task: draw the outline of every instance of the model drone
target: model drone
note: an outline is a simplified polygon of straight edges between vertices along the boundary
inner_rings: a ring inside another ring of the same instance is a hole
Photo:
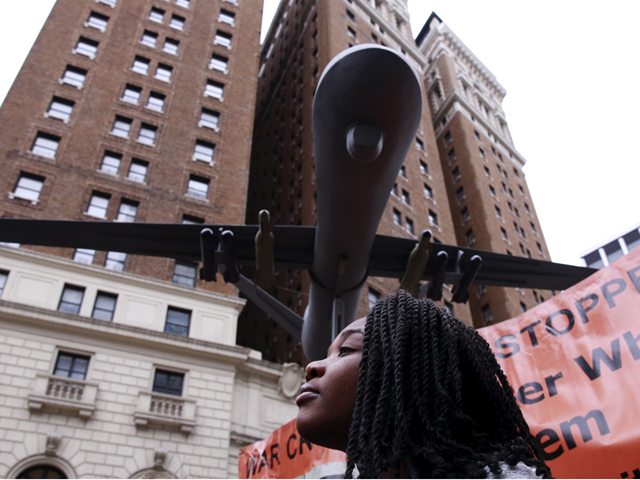
[[[392,49],[376,45],[363,45],[346,50],[331,61],[321,76],[313,103],[313,131],[315,150],[317,193],[317,226],[270,226],[268,211],[261,212],[259,225],[208,225],[121,223],[11,219],[0,219],[0,241],[36,245],[115,251],[131,254],[197,260],[201,260],[200,278],[214,282],[218,272],[297,339],[301,340],[305,354],[310,359],[322,358],[335,335],[355,319],[361,289],[369,275],[401,279],[402,286],[418,295],[440,300],[444,283],[453,285],[453,302],[465,303],[469,298],[468,289],[475,282],[485,285],[556,290],[565,289],[592,274],[595,270],[430,242],[431,233],[425,230],[418,241],[375,234],[399,170],[415,138],[422,112],[422,93],[419,78],[408,62]],[[305,269],[309,271],[311,282],[308,305],[303,319],[267,292],[276,285],[275,268]],[[254,282],[240,273],[240,267],[256,267]]]

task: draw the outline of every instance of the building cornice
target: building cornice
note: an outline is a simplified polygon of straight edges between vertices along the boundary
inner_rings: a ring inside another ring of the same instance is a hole
[[[474,118],[496,138],[500,141],[500,146],[512,155],[513,158],[509,157],[510,160],[522,167],[526,164],[526,159],[512,146],[510,141],[490,123],[484,117],[466,97],[460,93],[457,89],[453,89],[449,94],[433,117],[433,124],[436,131],[438,131],[443,119],[450,110],[458,103],[471,114],[473,114]]]
[[[420,49],[427,58],[432,55],[437,48],[439,43],[444,43],[457,56],[464,61],[466,61],[474,72],[481,77],[485,84],[494,90],[495,94],[502,99],[506,95],[506,91],[489,70],[453,32],[445,23],[439,23],[436,28],[432,30],[422,44]]]

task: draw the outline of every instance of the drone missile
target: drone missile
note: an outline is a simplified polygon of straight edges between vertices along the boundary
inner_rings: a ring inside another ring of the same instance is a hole
[[[361,288],[367,277],[367,265],[378,225],[399,170],[415,138],[422,112],[422,93],[418,76],[408,62],[392,49],[376,45],[362,45],[347,50],[331,60],[319,81],[313,107],[313,130],[315,149],[317,196],[317,224],[309,299],[302,331],[302,342],[305,354],[312,359],[323,357],[335,333],[354,320]]]

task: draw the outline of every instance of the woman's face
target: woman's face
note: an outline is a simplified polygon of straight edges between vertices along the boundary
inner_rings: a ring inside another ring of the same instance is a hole
[[[306,382],[300,389],[301,393],[296,400],[299,410],[297,418],[297,429],[307,441],[333,449],[346,450],[350,425],[355,407],[359,365],[362,355],[364,331],[366,319],[361,318],[348,326],[339,334],[331,345],[326,359],[309,363],[306,369]]]

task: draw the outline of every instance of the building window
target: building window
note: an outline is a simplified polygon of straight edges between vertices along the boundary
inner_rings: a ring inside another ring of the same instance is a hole
[[[140,41],[141,44],[147,46],[151,48],[156,48],[158,38],[158,34],[157,33],[146,30],[145,30]]]
[[[54,369],[53,374],[55,376],[63,377],[81,380],[85,380],[87,375],[90,358],[89,356],[82,355],[64,352],[59,352]]]
[[[123,101],[131,104],[138,105],[141,97],[142,88],[130,84],[126,84],[121,101]]]
[[[218,132],[219,128],[220,113],[204,108],[202,108],[200,118],[198,125],[200,127],[204,127],[212,129]]]
[[[489,186],[491,196],[497,199],[496,193],[494,187],[490,185]]]
[[[77,248],[74,253],[73,260],[77,262],[89,265],[93,264],[94,259],[96,251],[91,249],[87,249]]]
[[[189,8],[190,4],[190,0],[176,0],[176,5],[180,6],[184,8]]]
[[[108,5],[114,9],[117,3],[117,0],[96,0],[96,3],[102,3]]]
[[[494,206],[495,212],[497,217],[501,219],[502,219],[501,209],[497,206]]]
[[[160,113],[163,113],[164,106],[166,97],[165,95],[157,92],[152,91],[149,96],[147,103],[146,108]]]
[[[60,143],[60,137],[41,132],[38,132],[32,147],[31,152],[34,154],[48,158],[53,159],[55,158],[55,155]]]
[[[406,219],[406,226],[405,224],[406,230],[409,234],[413,235],[415,234],[414,225],[413,221],[411,219],[407,218]]]
[[[131,68],[132,71],[143,75],[148,75],[150,64],[150,60],[146,58],[136,55],[133,64]]]
[[[220,30],[217,30],[214,40],[214,44],[223,46],[231,50],[232,35],[228,33],[224,32]]]
[[[204,97],[212,97],[218,99],[222,101],[223,100],[223,96],[224,84],[210,80],[208,80],[205,88]]]
[[[177,396],[181,396],[184,382],[184,374],[180,373],[156,369],[154,377],[153,387],[152,388],[153,392]]]
[[[475,237],[473,232],[472,229],[470,229],[466,232],[465,237],[466,235],[467,244],[470,245],[474,243],[475,241]]]
[[[127,255],[126,253],[109,251],[107,254],[105,262],[105,268],[110,269],[116,271],[124,271]]]
[[[80,310],[85,290],[84,288],[65,284],[58,307],[58,311],[74,314],[78,314]]]
[[[112,321],[114,313],[117,300],[117,295],[98,291],[92,314],[92,318],[105,321]]]
[[[159,63],[154,78],[164,82],[170,83],[172,75],[173,67]]]
[[[463,222],[464,223],[465,223],[470,220],[470,215],[467,207],[465,207],[461,210],[461,214]]]
[[[453,149],[449,151],[448,156],[450,162],[452,163],[456,161],[457,157],[454,149]]]
[[[519,178],[520,178],[519,171],[515,168],[517,167],[513,167],[513,171],[516,177]]]
[[[194,160],[199,160],[213,164],[213,160],[215,148],[215,145],[209,142],[202,140],[196,140],[196,142],[192,159]]]
[[[403,189],[402,192],[402,200],[405,204],[410,205],[410,199],[409,192]]]
[[[189,180],[188,185],[187,191],[187,195],[205,200],[208,198],[209,180],[199,177],[192,175]]]
[[[544,256],[544,254],[540,243],[538,242],[536,242],[537,247],[538,251],[538,253],[542,256]]]
[[[452,137],[450,131],[447,131],[444,136],[444,139],[447,145],[449,145],[452,141]]]
[[[356,33],[354,29],[349,26],[347,28],[347,33],[350,38],[354,40],[356,40]]]
[[[110,195],[105,194],[97,192],[93,192],[87,209],[86,214],[92,216],[99,218],[106,218],[109,204],[110,200]]]
[[[454,181],[458,181],[461,177],[460,172],[458,167],[456,167],[452,170],[452,174]]]
[[[188,224],[192,225],[199,224],[204,224],[204,219],[190,215],[184,214],[182,220],[182,224]]]
[[[7,281],[9,272],[5,271],[0,271],[0,297],[1,297]]]
[[[461,187],[457,189],[456,193],[458,200],[458,201],[462,201],[466,199],[465,193],[463,187]]]
[[[50,118],[54,118],[62,120],[66,123],[68,123],[75,104],[75,102],[69,100],[54,96],[49,106],[46,116]]]
[[[110,133],[116,136],[123,138],[129,138],[129,134],[131,130],[132,124],[132,119],[121,116],[117,114]]]
[[[157,127],[144,123],[142,123],[138,134],[137,141],[139,143],[150,146],[155,146],[155,141],[157,134]]]
[[[191,287],[195,287],[197,276],[197,265],[190,263],[186,262],[176,261],[172,278],[172,282],[177,284],[186,286]]]
[[[501,235],[504,241],[508,241],[507,233],[505,229],[501,227],[500,229],[501,231]]]
[[[229,62],[228,58],[213,53],[211,59],[210,63],[208,68],[220,71],[226,74],[228,71],[228,62]]]
[[[438,226],[438,218],[436,213],[431,210],[428,211],[429,221],[432,226]]]
[[[149,15],[148,18],[150,20],[157,23],[163,23],[164,19],[165,11],[155,7],[152,7]]]
[[[427,175],[429,175],[427,163],[422,160],[419,161],[420,171],[421,173]]]
[[[520,302],[521,313],[525,313],[527,310],[527,309],[526,305],[522,302]]]
[[[93,60],[96,55],[99,43],[95,41],[82,37],[80,37],[73,52],[74,54],[78,54],[86,56]]]
[[[221,10],[218,19],[219,22],[228,24],[232,26],[234,26],[235,22],[235,14],[229,11],[222,9]]]
[[[398,210],[394,209],[393,210],[393,220],[394,224],[398,225],[398,226],[402,227],[402,219],[401,214]]]
[[[38,202],[40,194],[44,184],[45,178],[40,176],[30,174],[21,172],[13,192],[12,197],[28,200],[35,204]]]
[[[116,221],[120,222],[124,222],[131,223],[135,222],[138,211],[139,206],[138,202],[134,202],[129,200],[123,199],[120,204]]]
[[[400,167],[399,174],[400,176],[406,179],[407,177],[406,173],[406,169],[405,165],[403,165]]]
[[[399,196],[398,188],[397,183],[394,183],[393,187],[392,188],[391,193],[396,196]]]
[[[375,305],[380,299],[381,298],[381,294],[375,290],[370,288],[369,287],[368,295],[368,299],[369,309],[372,309]]]
[[[424,153],[425,151],[424,145],[423,141],[417,138],[416,139],[416,147],[418,151]]]
[[[113,175],[117,175],[121,164],[122,155],[114,152],[109,151],[105,151],[102,160],[100,167],[100,171]]]
[[[108,24],[109,17],[96,12],[92,11],[89,16],[87,22],[85,23],[85,27],[89,27],[97,29],[101,31],[101,32],[105,32]]]
[[[185,26],[185,18],[174,14],[171,19],[169,23],[169,27],[173,28],[180,31],[183,31]]]
[[[132,159],[127,176],[128,179],[139,183],[144,183],[145,181],[148,170],[148,162],[136,159]]]
[[[163,52],[173,55],[177,55],[178,54],[179,46],[179,41],[174,39],[169,38],[165,38],[165,40],[163,46]]]
[[[82,89],[88,71],[68,65],[67,66],[64,73],[62,77],[59,82],[77,87],[78,89]]]
[[[180,309],[173,307],[168,307],[166,321],[164,331],[166,333],[172,333],[188,337],[190,322],[191,311]]]
[[[489,304],[485,304],[481,309],[484,321],[485,326],[490,324],[493,320],[493,319]]]
[[[484,166],[484,170],[485,176],[486,176],[491,179],[491,174],[489,170],[486,166]]]
[[[351,11],[347,9],[346,12],[347,17],[350,21],[355,22],[355,16]]]
[[[431,200],[433,200],[433,191],[431,187],[426,184],[424,184],[423,187],[424,187],[424,191],[425,197]]]

